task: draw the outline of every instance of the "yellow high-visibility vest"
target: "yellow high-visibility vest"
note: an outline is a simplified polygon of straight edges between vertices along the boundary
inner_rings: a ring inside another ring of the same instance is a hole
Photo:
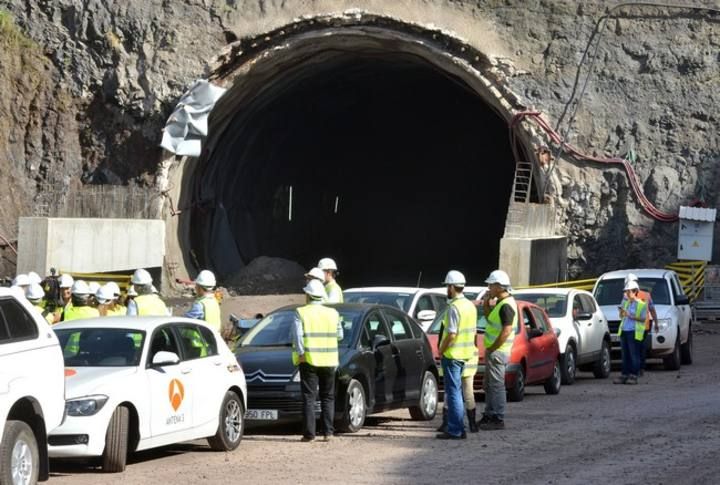
[[[505,305],[511,305],[514,311],[514,317],[511,325],[512,329],[507,339],[497,350],[504,353],[510,353],[513,343],[518,320],[518,307],[513,297],[508,297],[500,301],[496,305],[487,317],[487,324],[485,329],[484,346],[486,349],[492,346],[500,335],[503,327],[500,317],[500,309]]]
[[[634,336],[635,340],[640,341],[644,341],[645,325],[645,318],[641,321],[639,320],[634,320]],[[635,311],[635,318],[640,319],[643,313],[648,304],[641,300],[638,300]],[[626,300],[623,304],[623,308],[626,312],[631,304],[631,300]],[[619,324],[617,335],[621,337],[623,324],[621,320],[620,326]]]
[[[168,314],[166,305],[160,298],[160,297],[154,294],[138,295],[134,300],[136,305],[138,316],[167,316]]]
[[[302,322],[303,330],[303,337],[304,355],[306,363],[318,367],[335,367],[339,365],[338,348],[338,334],[339,314],[335,309],[319,305],[310,304],[298,308],[297,311]],[[295,349],[293,349],[292,357],[294,365],[298,365],[299,357]]]
[[[221,331],[221,315],[219,303],[213,295],[207,295],[195,301],[202,305],[203,309],[203,320],[207,322],[210,326],[218,331]]]
[[[329,303],[343,303],[344,299],[341,287],[335,280],[325,284],[325,288],[327,296],[326,301]],[[336,301],[330,301],[329,297],[332,292],[340,298]]]
[[[100,316],[99,311],[95,308],[86,305],[80,306],[74,306],[70,305],[65,308],[64,315],[64,321],[68,321],[80,319],[94,318]]]
[[[467,361],[470,360],[477,351],[475,342],[477,319],[477,311],[475,305],[462,295],[461,295],[450,301],[450,305],[458,310],[459,318],[457,334],[455,339],[444,352],[443,356],[450,359]],[[444,327],[447,331],[448,326],[450,309],[445,315]]]

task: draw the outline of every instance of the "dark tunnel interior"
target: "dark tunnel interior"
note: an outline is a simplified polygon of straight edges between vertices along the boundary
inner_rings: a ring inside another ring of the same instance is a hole
[[[448,269],[465,271],[469,284],[481,284],[486,274],[498,265],[499,241],[503,234],[514,170],[506,123],[474,91],[419,57],[397,54],[370,55],[344,52],[329,62],[303,61],[308,66],[277,74],[281,81],[266,87],[262,93],[237,107],[237,112],[203,169],[198,170],[196,192],[205,205],[193,212],[191,244],[201,266],[207,265],[226,277],[238,268],[237,262],[225,259],[229,248],[245,265],[258,256],[281,257],[296,261],[309,270],[322,256],[334,257],[341,270],[339,281],[344,287],[383,285],[438,286]]]

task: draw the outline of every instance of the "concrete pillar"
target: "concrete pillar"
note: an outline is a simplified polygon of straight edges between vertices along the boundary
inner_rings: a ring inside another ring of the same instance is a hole
[[[518,287],[563,281],[567,278],[567,238],[563,236],[555,236],[551,237],[531,237],[525,238],[505,237],[500,240],[500,250],[499,267],[509,274],[512,284]]]

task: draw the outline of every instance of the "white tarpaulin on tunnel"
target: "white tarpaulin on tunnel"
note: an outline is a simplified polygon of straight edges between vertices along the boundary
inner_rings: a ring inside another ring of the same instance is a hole
[[[207,136],[208,126],[208,116],[218,99],[225,93],[226,89],[214,85],[205,80],[197,80],[180,99],[175,109],[169,118],[163,131],[161,146],[167,150],[178,155],[193,156],[199,156],[201,152],[201,140]]]

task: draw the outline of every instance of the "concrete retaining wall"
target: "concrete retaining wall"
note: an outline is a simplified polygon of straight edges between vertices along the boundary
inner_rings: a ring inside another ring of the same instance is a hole
[[[523,286],[564,281],[567,277],[567,237],[527,238],[506,238],[501,238],[500,247],[500,262],[499,267],[509,273],[512,284],[516,286]]]

